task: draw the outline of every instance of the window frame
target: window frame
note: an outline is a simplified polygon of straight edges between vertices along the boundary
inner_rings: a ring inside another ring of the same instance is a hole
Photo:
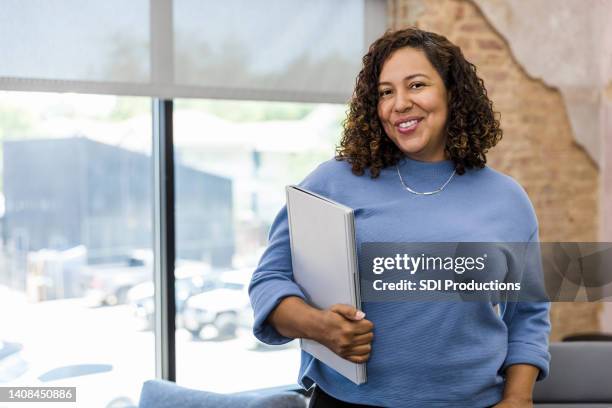
[[[153,201],[154,265],[153,272],[155,313],[154,311],[155,369],[157,378],[176,382],[176,353],[175,332],[176,328],[175,287],[174,267],[175,263],[175,229],[174,162],[173,139],[173,100],[167,100],[154,98],[152,102],[152,116],[153,124],[152,128],[153,184]]]

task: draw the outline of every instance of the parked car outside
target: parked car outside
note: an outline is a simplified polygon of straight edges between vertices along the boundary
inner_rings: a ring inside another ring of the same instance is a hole
[[[177,327],[182,327],[182,322],[181,315],[183,311],[186,300],[193,295],[211,290],[217,287],[218,283],[208,264],[192,261],[184,261],[177,263],[175,270],[175,299],[177,320],[176,318]],[[152,280],[135,285],[129,290],[127,295],[128,301],[133,310],[134,315],[140,321],[140,327],[144,330],[152,330],[154,326],[154,284]]]
[[[148,250],[135,250],[131,254],[124,262],[120,263],[93,265],[86,266],[82,272],[84,279],[88,282],[85,296],[91,306],[112,306],[127,303],[127,294],[130,288],[140,283],[153,280],[153,251]]]
[[[208,328],[213,329],[214,333],[213,337],[225,339],[235,337],[242,318],[241,315],[250,305],[248,293],[248,285],[254,269],[250,268],[223,272],[219,276],[219,285],[214,289],[189,297],[185,303],[182,315],[183,325],[194,337],[200,337],[203,329]]]

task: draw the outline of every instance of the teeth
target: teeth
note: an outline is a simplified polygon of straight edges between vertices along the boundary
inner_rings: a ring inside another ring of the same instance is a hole
[[[407,128],[412,126],[418,122],[418,120],[412,120],[410,121],[404,122],[399,124],[399,127],[402,128]]]

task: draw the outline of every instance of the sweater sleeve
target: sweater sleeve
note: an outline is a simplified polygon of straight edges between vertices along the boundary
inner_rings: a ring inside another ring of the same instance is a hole
[[[268,246],[264,252],[254,273],[249,288],[249,294],[254,313],[253,334],[261,341],[268,344],[283,344],[293,340],[278,333],[267,320],[268,316],[285,297],[292,296],[297,296],[304,299],[305,295],[293,279],[287,209],[285,205],[276,217],[270,229]]]
[[[508,344],[507,355],[502,367],[502,372],[511,365],[518,364],[529,364],[539,368],[538,381],[543,379],[548,375],[549,369],[550,355],[548,351],[548,340],[550,332],[550,323],[549,316],[550,302],[542,301],[520,301],[500,304],[502,318],[508,329]],[[528,242],[523,273],[535,276],[540,276],[542,267],[538,239],[538,232],[537,227]],[[534,281],[528,278],[522,281],[529,281]]]

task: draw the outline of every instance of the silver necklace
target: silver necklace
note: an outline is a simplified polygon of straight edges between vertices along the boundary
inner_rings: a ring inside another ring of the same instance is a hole
[[[425,192],[419,192],[412,189],[407,185],[406,184],[403,179],[398,165],[396,163],[396,169],[400,180],[405,189],[411,193],[418,195],[432,195],[441,192],[450,182],[455,175],[456,174],[456,170],[454,170],[446,182],[440,187],[437,190]]]

